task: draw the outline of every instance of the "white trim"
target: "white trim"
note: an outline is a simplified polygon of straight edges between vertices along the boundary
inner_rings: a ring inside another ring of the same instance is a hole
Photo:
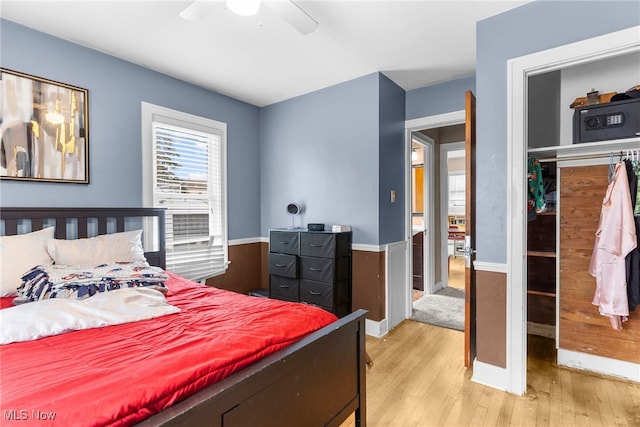
[[[405,121],[405,129],[412,131],[460,124],[465,122],[465,110],[459,110],[457,111],[431,116],[424,117]]]
[[[505,368],[501,368],[494,365],[488,364],[474,359],[473,364],[473,372],[471,380],[474,382],[500,390],[507,391],[507,371]]]
[[[371,252],[384,252],[387,245],[380,245],[362,244],[352,243],[352,250],[364,251]],[[229,240],[229,245],[237,245],[254,243],[258,242],[265,243],[269,243],[269,237],[252,237],[250,238],[246,238]]]
[[[385,245],[380,245],[362,244],[358,244],[354,243],[353,245],[352,243],[352,250],[364,251],[373,252],[381,252],[385,251]]]
[[[409,264],[408,258],[412,258],[408,255],[409,242],[406,240],[392,243],[386,244],[385,255],[385,310],[388,329],[392,329],[411,316],[411,289],[404,283],[398,284],[396,278],[401,275],[407,281],[407,267]],[[396,254],[401,257],[404,256],[404,260],[397,263],[391,263],[390,258]],[[395,298],[395,292],[402,293],[399,298]],[[398,272],[398,268],[403,268],[404,271]],[[389,297],[392,290],[394,297]],[[400,299],[401,304],[397,303]],[[390,305],[393,301],[394,305]]]
[[[500,263],[484,262],[476,260],[474,262],[474,269],[478,271],[483,271],[507,274],[508,270],[507,264]]]
[[[435,141],[424,134],[409,132],[406,146],[407,154],[405,189],[406,199],[405,203],[406,213],[407,241],[408,247],[412,247],[413,228],[412,207],[413,197],[412,174],[412,162],[411,155],[414,140],[423,147],[423,182],[424,186],[423,215],[423,230],[424,234],[423,249],[423,288],[427,293],[434,294],[437,290],[434,285],[435,281],[435,255],[434,251],[435,241],[435,212],[430,208],[435,205],[435,194],[434,151]],[[406,281],[410,291],[412,289],[413,256],[408,256],[407,276]],[[412,315],[412,294],[408,292],[407,317]]]
[[[156,150],[154,138],[154,130],[155,122],[161,122],[163,126],[185,128],[206,134],[219,139],[219,159],[215,163],[219,168],[220,172],[219,183],[219,194],[211,188],[217,189],[217,184],[213,186],[211,173],[214,161],[209,157],[209,189],[215,193],[209,193],[209,203],[219,202],[220,217],[211,210],[208,215],[211,226],[213,217],[220,220],[222,242],[213,239],[214,235],[210,236],[209,248],[214,248],[208,253],[211,257],[219,245],[223,255],[223,261],[220,268],[212,268],[208,265],[198,269],[199,263],[188,262],[187,252],[182,252],[180,257],[173,257],[167,248],[167,268],[173,258],[176,263],[173,268],[178,268],[177,272],[193,279],[204,279],[222,274],[227,270],[229,265],[228,252],[228,181],[227,172],[228,168],[227,157],[227,123],[172,109],[142,101],[140,105],[141,121],[141,141],[142,163],[141,167],[142,189],[142,201],[144,207],[154,207],[156,203]],[[167,215],[171,215],[171,207],[167,204]],[[169,218],[166,226],[170,226]]]
[[[268,239],[264,240],[260,237],[253,237],[251,238],[246,238],[229,240],[228,243],[229,246],[233,246],[240,245],[258,243],[264,242],[268,243]]]
[[[507,364],[508,384],[507,391],[520,395],[526,393],[526,237],[526,221],[524,205],[526,207],[526,174],[527,152],[526,148],[527,134],[526,118],[527,108],[526,85],[529,76],[625,54],[640,51],[640,27],[636,26],[631,28],[524,56],[507,61],[507,99],[507,162],[507,268]]]
[[[557,364],[561,366],[590,371],[626,379],[631,381],[640,382],[640,364],[578,352],[559,348],[557,352]]]
[[[381,338],[389,332],[387,318],[380,321],[376,321],[368,319],[365,319],[365,330],[366,334],[374,337]]]

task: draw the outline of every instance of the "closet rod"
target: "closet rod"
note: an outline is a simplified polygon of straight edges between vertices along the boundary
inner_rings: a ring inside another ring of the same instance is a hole
[[[537,159],[540,163],[547,162],[569,161],[574,160],[597,159],[602,158],[609,158],[613,153],[615,158],[622,159],[626,156],[625,151],[620,151],[619,153],[609,152],[611,153],[588,154],[582,155],[578,155],[563,157],[552,157]]]

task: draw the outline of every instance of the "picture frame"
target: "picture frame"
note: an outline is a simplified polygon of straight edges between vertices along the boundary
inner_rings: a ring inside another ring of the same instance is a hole
[[[0,68],[0,169],[0,179],[7,180],[85,184],[89,184],[89,137],[88,90],[83,88],[38,77],[4,68]]]

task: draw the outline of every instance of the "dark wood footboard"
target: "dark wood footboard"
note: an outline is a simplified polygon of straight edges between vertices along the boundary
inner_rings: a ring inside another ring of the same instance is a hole
[[[139,425],[146,426],[299,426],[338,426],[355,412],[356,426],[366,426],[365,322],[366,311],[359,310],[308,336],[299,342],[266,358],[144,421]]]

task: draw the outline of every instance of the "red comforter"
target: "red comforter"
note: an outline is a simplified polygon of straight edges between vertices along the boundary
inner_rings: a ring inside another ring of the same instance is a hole
[[[239,370],[259,359],[299,340],[306,335],[336,320],[335,316],[321,309],[311,306],[243,295],[197,284],[170,273],[168,300],[183,312],[154,319],[97,329],[78,331],[28,342],[0,346],[0,425],[50,425],[71,426],[105,425],[124,426],[138,422]]]

